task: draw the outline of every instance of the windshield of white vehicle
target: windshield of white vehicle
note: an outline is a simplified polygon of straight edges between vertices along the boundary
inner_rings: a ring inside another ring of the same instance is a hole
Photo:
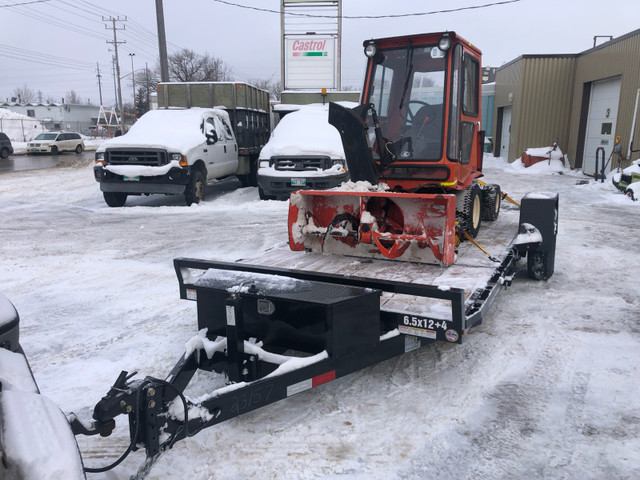
[[[444,54],[434,45],[384,50],[378,52],[371,81],[369,102],[375,106],[387,148],[400,160],[439,160],[442,155],[442,140],[446,60]],[[378,153],[374,147],[374,158],[380,158]]]
[[[36,140],[55,140],[57,136],[57,134],[45,133],[41,133],[43,134],[39,134],[35,139]]]

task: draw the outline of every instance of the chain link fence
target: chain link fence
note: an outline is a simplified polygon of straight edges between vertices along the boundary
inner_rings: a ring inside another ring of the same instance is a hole
[[[46,121],[28,118],[9,118],[0,116],[0,132],[5,133],[13,142],[27,142],[33,139],[38,135],[43,132],[60,130],[76,132],[89,137],[110,137],[114,135],[115,131],[118,127],[115,125],[110,128],[101,125],[96,132],[96,124],[93,122],[71,121]]]

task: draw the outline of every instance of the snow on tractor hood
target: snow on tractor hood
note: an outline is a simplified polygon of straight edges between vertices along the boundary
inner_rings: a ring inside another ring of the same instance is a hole
[[[160,109],[147,112],[135,123],[125,135],[108,140],[98,148],[97,152],[102,152],[109,148],[140,147],[165,149],[186,155],[190,149],[205,142],[206,138],[202,131],[201,126],[204,118],[208,116],[217,116],[223,118],[230,124],[227,112],[221,109],[192,108],[183,110]]]
[[[272,156],[315,155],[326,155],[333,159],[344,159],[345,155],[339,133],[333,126],[328,123],[328,104],[311,104],[300,107],[297,111],[289,113],[282,118],[272,133],[268,142],[260,153],[260,160],[269,160]],[[347,108],[353,108],[359,104],[355,102],[337,102]]]

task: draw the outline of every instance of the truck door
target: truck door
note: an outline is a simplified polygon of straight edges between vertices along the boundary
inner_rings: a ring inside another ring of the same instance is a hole
[[[238,165],[237,146],[231,128],[217,116],[210,116],[205,119],[205,123],[211,125],[215,131],[217,140],[212,144],[206,146],[206,160],[209,179],[221,177],[234,174],[237,170]]]

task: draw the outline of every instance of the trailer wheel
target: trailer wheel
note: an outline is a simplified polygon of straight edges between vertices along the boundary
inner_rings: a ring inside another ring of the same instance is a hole
[[[482,221],[494,221],[498,218],[501,205],[501,190],[499,185],[495,184],[486,184],[482,191]]]
[[[542,251],[534,251],[527,254],[527,271],[529,278],[536,280],[544,280],[548,278],[546,272],[545,253]]]
[[[477,236],[480,229],[482,218],[482,203],[481,199],[482,193],[480,186],[476,183],[472,183],[463,193],[462,206],[462,211],[456,211],[456,218],[463,232],[467,232],[473,239]]]
[[[205,184],[204,177],[201,171],[197,169],[192,172],[191,177],[185,191],[185,200],[187,207],[193,204],[197,204],[204,200],[205,194]]]
[[[103,192],[104,199],[108,206],[113,207],[121,207],[125,205],[127,197],[127,193],[121,192]]]

